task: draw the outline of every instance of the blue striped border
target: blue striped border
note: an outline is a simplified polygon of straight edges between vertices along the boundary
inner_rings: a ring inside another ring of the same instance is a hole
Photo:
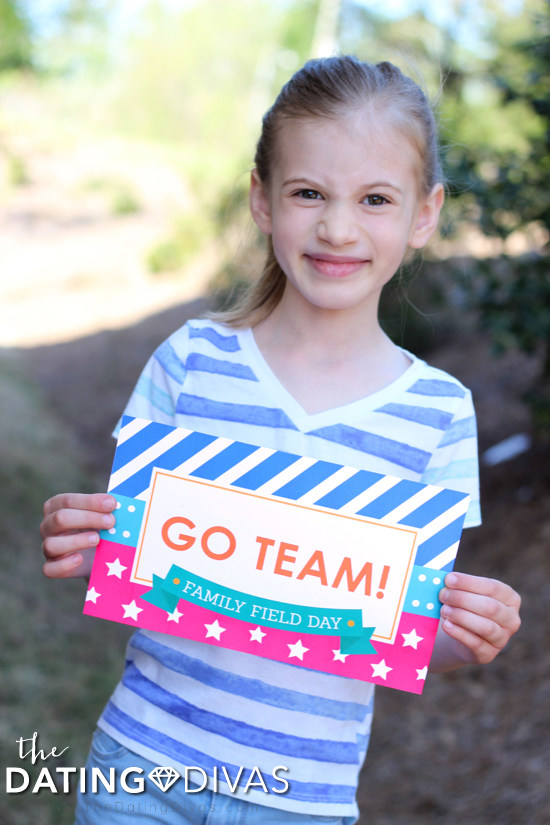
[[[194,431],[110,491],[114,494],[134,498],[149,488],[153,467],[172,471],[219,438]],[[366,518],[381,520],[428,486],[424,483],[396,478],[396,483],[360,509],[356,514]],[[299,502],[302,497],[342,469],[342,465],[317,459],[311,466],[296,475],[273,492],[274,496]],[[401,518],[398,523],[403,526],[421,530],[461,501],[467,498],[467,494],[442,487],[429,499]],[[232,440],[221,451],[188,474],[197,478],[214,481],[262,448]],[[113,465],[113,473],[178,428],[169,425],[148,422],[145,426],[118,446]],[[276,451],[232,482],[231,486],[255,491],[300,460],[300,456]],[[314,504],[337,511],[386,476],[358,469],[354,474],[318,499]],[[465,513],[419,545],[416,564],[426,565],[459,540],[465,517]],[[124,415],[123,428],[134,419]],[[452,569],[451,561],[441,569]]]

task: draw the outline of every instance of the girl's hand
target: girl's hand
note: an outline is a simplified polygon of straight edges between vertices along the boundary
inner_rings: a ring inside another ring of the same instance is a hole
[[[43,540],[43,551],[46,561],[43,567],[43,572],[47,577],[57,578],[88,577],[91,572],[96,546],[99,541],[99,530],[111,528],[115,523],[115,517],[110,513],[116,508],[116,500],[108,494],[58,494],[44,503],[44,518],[40,526],[40,533]]]
[[[438,596],[443,605],[441,609],[441,621],[430,670],[440,672],[453,669],[469,663],[482,664],[491,662],[504,647],[520,626],[519,610],[521,601],[520,596],[509,586],[497,580],[453,572],[445,576],[445,586]]]

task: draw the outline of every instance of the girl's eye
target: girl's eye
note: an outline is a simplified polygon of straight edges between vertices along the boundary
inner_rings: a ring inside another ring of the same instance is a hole
[[[370,206],[380,206],[388,203],[388,200],[383,196],[376,194],[369,195],[363,200]]]
[[[309,189],[301,189],[296,194],[302,198],[307,199],[317,199],[322,197],[317,190]]]

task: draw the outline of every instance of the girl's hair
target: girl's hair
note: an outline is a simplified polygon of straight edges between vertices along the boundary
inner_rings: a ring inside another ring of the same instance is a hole
[[[419,189],[424,196],[443,178],[438,151],[436,122],[431,107],[422,89],[390,62],[374,64],[361,61],[354,56],[346,55],[308,60],[283,87],[273,105],[263,117],[261,135],[256,148],[255,165],[262,184],[268,189],[275,156],[277,134],[287,120],[324,118],[334,119],[350,112],[359,112],[368,109],[374,118],[384,117],[409,140],[419,156]],[[280,302],[285,287],[286,277],[274,254],[271,236],[267,236],[267,257],[260,278],[246,290],[234,308],[210,316],[214,319],[233,327],[254,326],[267,317]]]

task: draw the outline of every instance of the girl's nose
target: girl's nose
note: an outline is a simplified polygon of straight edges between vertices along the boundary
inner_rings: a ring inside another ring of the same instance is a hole
[[[335,247],[341,247],[356,242],[359,238],[359,230],[350,211],[342,204],[334,204],[326,208],[318,225],[317,230],[318,239],[325,241]]]

